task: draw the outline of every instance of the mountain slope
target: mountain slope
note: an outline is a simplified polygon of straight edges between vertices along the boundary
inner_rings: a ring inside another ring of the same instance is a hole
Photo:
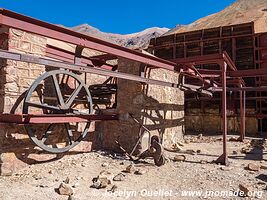
[[[155,27],[149,28],[137,33],[129,34],[124,35],[120,34],[107,33],[103,32],[98,29],[87,24],[83,24],[72,28],[70,29],[72,30],[95,37],[117,44],[121,46],[122,46],[134,49],[139,48],[143,49],[147,47],[151,38],[157,37],[165,33],[170,30],[167,28],[161,28]]]
[[[237,1],[223,10],[217,13],[207,16],[196,21],[188,25],[182,27],[178,29],[174,28],[167,32],[165,35],[176,33],[180,33],[190,31],[198,30],[220,26],[224,26],[249,22],[254,21],[255,25],[255,32],[267,32],[267,0],[237,0]]]

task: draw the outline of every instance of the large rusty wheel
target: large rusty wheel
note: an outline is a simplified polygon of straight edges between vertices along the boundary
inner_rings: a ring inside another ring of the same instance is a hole
[[[88,88],[80,78],[79,76],[71,72],[64,70],[52,70],[45,73],[35,80],[29,89],[24,100],[23,107],[23,114],[76,114],[85,115],[93,113],[92,104],[92,99]],[[50,124],[29,124],[25,125],[25,128],[32,141],[43,150],[53,153],[62,153],[68,151],[79,143],[85,137],[89,130],[90,122],[63,123],[63,124],[50,122]]]

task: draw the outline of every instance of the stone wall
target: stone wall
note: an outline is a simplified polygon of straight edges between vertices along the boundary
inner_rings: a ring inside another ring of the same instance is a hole
[[[21,113],[22,109],[22,104],[23,94],[37,77],[45,71],[45,67],[39,65],[9,60],[2,60],[1,75],[1,81],[0,85],[1,91],[1,100],[0,104],[1,108],[1,113]],[[32,164],[35,160],[29,156],[34,148],[25,131],[23,126],[8,124],[0,124],[0,174],[7,175],[13,171],[24,166]],[[15,52],[43,56],[45,56],[46,38],[14,29],[3,28],[6,37],[1,37],[5,45],[0,48]]]
[[[134,81],[122,80],[118,80],[117,111],[124,116],[130,113],[150,130],[153,135],[159,135],[163,140],[164,145],[167,146],[180,140],[182,141],[184,121],[184,93],[177,89],[152,85],[146,85]],[[101,126],[103,135],[100,133],[103,147],[110,149],[114,149],[115,145],[115,140],[118,140],[123,147],[130,152],[135,144],[139,136],[145,130],[140,130],[140,126],[129,117],[128,119],[123,119],[119,121],[111,122],[105,122],[103,128]],[[161,69],[146,70],[146,77],[166,81],[177,82],[178,74]],[[131,62],[126,59],[119,59],[118,66],[118,70],[121,72],[139,75],[142,67],[138,62]],[[148,134],[144,134],[142,146],[138,147],[140,152],[147,146],[148,138]]]
[[[209,113],[203,113],[198,109],[190,109],[190,113],[186,113],[185,116],[185,125],[186,133],[190,133],[197,134],[201,133],[206,134],[221,134],[222,130],[222,120],[221,116],[217,110],[212,109],[208,109]],[[240,132],[240,116],[237,116],[232,113],[228,109],[227,113],[228,117],[227,118],[228,133],[233,134],[239,134]],[[245,130],[247,135],[255,135],[258,131],[258,118],[246,116],[245,126]],[[253,114],[254,114],[254,110],[252,109],[246,109],[246,115]]]

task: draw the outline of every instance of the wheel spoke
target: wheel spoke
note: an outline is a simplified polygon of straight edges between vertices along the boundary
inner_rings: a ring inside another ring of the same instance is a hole
[[[53,125],[54,124],[49,124],[49,125],[45,132],[41,138],[41,142],[44,143],[45,143],[45,142],[47,139],[50,134],[51,136],[52,130],[50,130]]]
[[[64,123],[66,131],[67,131],[67,135],[69,140],[69,143],[71,146],[72,142],[74,142],[73,134],[69,124],[68,123]]]
[[[65,104],[64,101],[60,88],[57,78],[55,74],[52,75],[53,80],[54,88],[55,86],[55,91],[57,95],[58,103],[62,106],[66,105]]]
[[[43,109],[52,110],[60,111],[60,108],[55,106],[53,106],[46,104],[42,104],[31,102],[24,102],[29,106],[30,106]]]
[[[74,91],[71,95],[66,102],[66,106],[69,107],[70,107],[74,100],[81,90],[83,86],[81,83]]]

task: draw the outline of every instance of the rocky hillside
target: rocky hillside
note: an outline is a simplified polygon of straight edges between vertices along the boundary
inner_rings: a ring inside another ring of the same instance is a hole
[[[267,0],[237,0],[237,1],[223,10],[219,12],[200,19],[186,26],[175,28],[167,32],[165,35],[170,34],[198,30],[215,27],[249,22],[254,21],[255,25],[255,32],[267,32]]]
[[[72,28],[71,29],[78,32],[82,33],[108,41],[122,46],[134,49],[142,49],[147,47],[151,38],[157,37],[165,33],[170,30],[167,28],[161,28],[155,27],[149,28],[137,33],[123,35],[121,34],[106,33],[101,31],[98,29],[87,24],[83,24]]]

